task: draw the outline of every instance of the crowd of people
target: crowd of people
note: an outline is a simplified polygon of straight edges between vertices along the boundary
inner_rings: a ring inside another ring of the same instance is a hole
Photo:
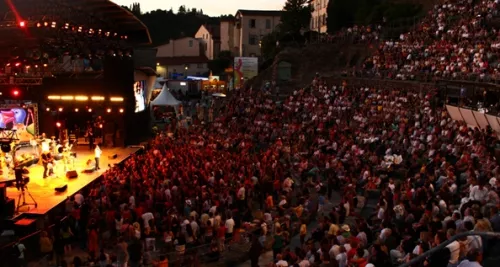
[[[401,34],[399,40],[384,40],[379,45],[378,51],[366,60],[364,70],[386,78],[406,80],[415,79],[422,75],[447,79],[468,79],[472,77],[483,80],[490,79],[497,79],[499,75],[498,61],[499,47],[498,30],[488,23],[498,17],[498,0],[458,0],[456,1],[449,1],[436,5],[416,27],[406,34]]]
[[[387,266],[409,261],[459,233],[470,231],[500,231],[498,187],[500,183],[496,178],[500,170],[494,155],[499,143],[493,130],[470,129],[465,125],[450,119],[446,111],[434,101],[434,91],[424,94],[393,88],[357,88],[345,84],[332,86],[317,76],[310,88],[298,90],[282,101],[275,101],[274,96],[266,91],[236,91],[224,104],[214,122],[204,124],[196,123],[188,129],[177,128],[173,133],[160,132],[144,152],[107,171],[103,180],[86,192],[80,192],[66,202],[66,209],[69,219],[58,227],[53,246],[58,261],[71,251],[75,236],[89,253],[89,262],[133,266],[149,265],[166,266],[166,262],[202,245],[209,248],[204,256],[217,261],[225,249],[244,235],[252,241],[249,255],[253,266],[257,266],[259,257],[264,250],[273,249],[274,266]],[[470,266],[468,262],[477,262],[495,243],[479,236],[470,236],[455,241],[415,266]],[[363,215],[359,209],[371,198],[378,198],[378,204],[373,214]],[[331,194],[341,192],[341,202],[330,209]],[[154,258],[152,251],[174,252],[167,257]],[[300,244],[289,243],[296,232],[300,237]],[[313,230],[307,226],[310,221],[318,221]],[[84,260],[77,258],[75,266]]]

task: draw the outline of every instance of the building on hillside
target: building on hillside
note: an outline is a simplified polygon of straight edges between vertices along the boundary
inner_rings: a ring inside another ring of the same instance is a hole
[[[198,76],[206,74],[209,72],[207,63],[209,61],[205,53],[205,45],[200,39],[189,37],[185,37],[178,39],[169,41],[169,43],[158,46],[156,56],[156,71],[159,76],[169,79],[184,79],[188,76]]]
[[[327,8],[329,0],[312,0],[311,3],[314,9],[311,14],[310,30],[315,31],[321,33],[326,33],[327,31]]]
[[[239,51],[236,40],[236,37],[234,33],[235,31],[235,22],[234,18],[221,18],[220,23],[220,50],[223,51],[229,51],[233,54],[236,54],[237,51]]]
[[[195,36],[196,39],[200,40],[204,48],[205,54],[210,61],[218,57],[219,53],[221,50],[221,41],[220,26],[208,25],[201,25]]]
[[[238,10],[235,16],[234,30],[233,33],[234,47],[233,51],[234,56],[244,57],[261,56],[261,39],[266,35],[272,32],[279,25],[282,11],[264,10]],[[230,35],[227,39],[228,40],[232,39]]]

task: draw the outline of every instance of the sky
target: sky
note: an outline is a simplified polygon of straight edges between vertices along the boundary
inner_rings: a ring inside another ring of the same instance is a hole
[[[141,11],[145,12],[158,9],[164,9],[169,10],[171,7],[174,11],[178,10],[179,6],[183,5],[187,8],[193,8],[202,9],[205,14],[212,16],[218,16],[224,14],[235,14],[238,9],[265,10],[281,10],[286,0],[256,0],[246,1],[224,0],[185,0],[181,1],[163,0],[111,0],[119,5],[128,6],[135,2],[139,2],[141,7]]]

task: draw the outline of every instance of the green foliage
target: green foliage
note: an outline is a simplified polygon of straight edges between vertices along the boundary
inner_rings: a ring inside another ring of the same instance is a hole
[[[232,56],[230,51],[220,51],[218,58],[215,59],[208,62],[208,67],[212,72],[213,75],[219,75],[224,74],[225,69],[230,67],[232,63]]]
[[[375,23],[380,23],[384,20],[389,23],[407,18],[411,18],[419,15],[422,11],[422,5],[413,3],[403,2],[396,2],[392,0],[330,0],[327,7],[327,27],[329,33],[333,33],[344,27],[349,27],[355,24],[360,25],[365,25]]]
[[[189,9],[184,6],[180,6],[177,13],[172,10],[162,10],[160,9],[145,13],[141,13],[140,4],[136,3],[129,7],[123,7],[134,13],[148,28],[152,37],[153,45],[160,45],[166,43],[170,40],[186,36],[194,36],[194,35],[201,25],[216,25],[220,22],[218,17],[210,17],[203,14],[203,10],[195,8]],[[222,18],[232,17],[232,15],[225,15],[220,17]]]
[[[299,33],[303,29],[309,28],[311,17],[311,12],[314,10],[309,0],[287,0],[284,6],[281,18],[281,30],[286,32]]]

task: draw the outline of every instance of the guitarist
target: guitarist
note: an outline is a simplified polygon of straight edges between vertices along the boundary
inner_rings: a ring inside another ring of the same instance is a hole
[[[43,179],[47,178],[48,167],[49,161],[49,152],[45,151],[44,151],[41,156],[43,167]]]

